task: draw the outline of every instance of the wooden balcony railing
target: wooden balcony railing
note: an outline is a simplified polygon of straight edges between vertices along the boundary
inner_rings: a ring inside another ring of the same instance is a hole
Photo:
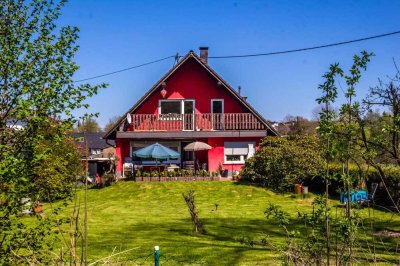
[[[250,130],[266,130],[265,126],[251,113],[205,113],[201,114],[162,114],[158,115],[150,114],[137,114],[131,115],[132,121],[129,130],[132,131],[210,131],[214,130],[223,131]]]

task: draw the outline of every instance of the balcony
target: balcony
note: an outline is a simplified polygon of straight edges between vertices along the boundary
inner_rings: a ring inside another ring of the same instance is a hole
[[[202,114],[161,114],[157,115],[151,114],[135,114],[131,115],[131,122],[129,128],[129,132],[160,132],[164,131],[168,132],[185,131],[253,131],[266,130],[265,125],[258,120],[253,114],[249,113],[204,113]]]

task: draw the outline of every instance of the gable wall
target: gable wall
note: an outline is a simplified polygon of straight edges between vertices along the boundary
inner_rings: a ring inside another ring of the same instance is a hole
[[[167,94],[165,99],[195,99],[196,113],[211,113],[211,99],[224,99],[224,113],[245,113],[249,112],[246,108],[225,90],[225,88],[218,86],[216,80],[200,65],[193,59],[189,59],[167,80],[166,85]],[[159,89],[134,113],[139,114],[158,114],[158,110],[159,100],[163,99],[160,93],[161,89]]]

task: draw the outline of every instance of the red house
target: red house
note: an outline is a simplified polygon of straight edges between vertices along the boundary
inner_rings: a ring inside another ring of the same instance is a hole
[[[230,175],[243,167],[245,160],[253,155],[263,137],[270,135],[278,135],[274,128],[236,91],[213,70],[208,64],[208,47],[200,47],[200,57],[191,51],[184,57],[149,90],[115,125],[112,129],[105,134],[104,138],[115,140],[116,154],[120,159],[117,168],[117,174],[122,173],[123,162],[142,160],[138,158],[132,158],[133,151],[157,142],[177,151],[181,154],[181,159],[167,161],[166,164],[175,164],[183,168],[193,163],[193,152],[187,152],[183,150],[184,146],[193,141],[201,141],[209,144],[213,149],[196,152],[196,165],[200,165],[211,171],[217,171],[221,168]],[[147,160],[139,162],[144,165],[153,163]]]

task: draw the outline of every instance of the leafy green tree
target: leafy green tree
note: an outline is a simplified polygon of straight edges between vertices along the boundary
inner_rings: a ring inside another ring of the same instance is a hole
[[[291,136],[279,138],[273,137],[266,137],[261,144],[259,149],[252,158],[248,159],[242,172],[243,175],[266,186],[276,191],[282,192],[293,191],[293,185],[296,183],[301,183],[306,179],[315,176],[323,166],[322,154],[319,148],[319,142],[317,136],[307,136],[291,135]]]
[[[324,209],[326,242],[326,250],[327,262],[329,265],[330,255],[330,236],[328,195],[329,185],[331,178],[329,171],[329,164],[333,161],[339,161],[343,167],[341,178],[347,196],[346,207],[346,214],[341,225],[342,229],[342,240],[341,244],[346,253],[342,253],[345,260],[351,262],[353,258],[353,247],[356,239],[357,223],[357,218],[351,210],[350,193],[353,188],[353,184],[357,177],[351,174],[350,167],[350,163],[356,163],[361,168],[360,154],[363,152],[357,144],[360,116],[361,111],[359,103],[354,101],[356,94],[356,86],[359,82],[361,78],[361,70],[365,71],[370,58],[374,54],[363,51],[360,56],[356,55],[353,58],[353,64],[347,75],[338,63],[331,65],[329,71],[324,75],[325,81],[319,87],[323,93],[322,97],[317,99],[318,104],[325,105],[320,114],[320,123],[318,131],[320,135],[326,166],[325,185],[326,183],[325,201],[320,202],[325,205]],[[344,96],[346,101],[341,107],[337,118],[336,113],[330,108],[335,102],[338,96],[338,90],[336,85],[339,78],[345,81],[347,88]]]
[[[47,131],[42,133],[44,137],[42,140],[37,142],[33,149],[35,154],[41,154],[32,162],[33,170],[33,192],[35,196],[35,201],[53,201],[57,199],[62,199],[67,198],[73,195],[74,187],[78,177],[84,176],[83,167],[81,160],[81,154],[72,138],[66,138],[60,141],[56,141],[52,140],[54,132],[49,128]]]
[[[73,59],[78,49],[77,43],[78,31],[76,27],[66,26],[57,30],[56,22],[60,15],[64,1],[56,3],[45,0],[19,1],[5,0],[0,2],[0,261],[1,265],[37,264],[52,263],[54,258],[53,253],[48,251],[53,248],[52,242],[58,241],[52,218],[35,215],[36,219],[27,224],[21,217],[21,199],[25,197],[34,199],[43,182],[38,182],[38,178],[44,178],[63,171],[53,167],[52,172],[46,173],[44,167],[49,164],[51,157],[65,147],[66,133],[71,130],[76,120],[72,113],[75,109],[88,107],[84,100],[97,93],[98,88],[105,87],[105,84],[93,86],[88,84],[75,84],[71,78],[78,68]]]

